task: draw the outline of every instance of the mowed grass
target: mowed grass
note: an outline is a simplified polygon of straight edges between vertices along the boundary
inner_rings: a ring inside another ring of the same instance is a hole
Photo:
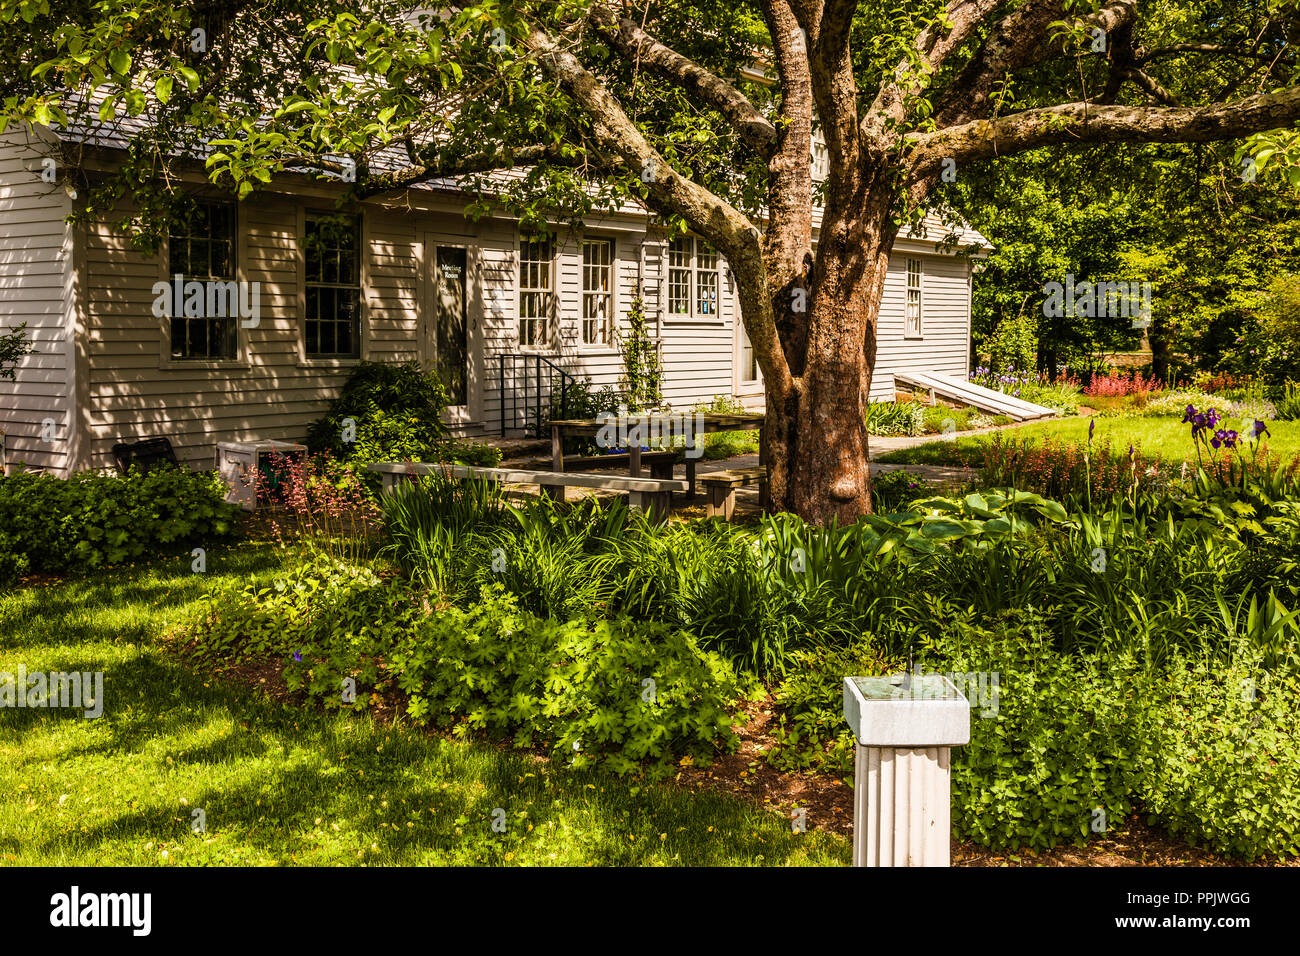
[[[279,705],[251,688],[199,676],[159,642],[165,630],[183,618],[212,579],[269,582],[278,567],[270,550],[247,546],[209,553],[207,575],[190,574],[188,556],[0,594],[0,671],[104,671],[103,716],[86,720],[79,711],[0,708],[0,865],[846,865],[851,851],[846,840],[822,832],[792,833],[790,821],[751,802],[562,768],[485,743],[454,743],[415,728]],[[207,832],[194,833],[195,810],[202,810]],[[493,832],[493,818],[504,821],[505,833]]]
[[[1090,420],[1096,422],[1094,445],[1099,445],[1109,438],[1112,451],[1125,454],[1130,443],[1149,456],[1157,456],[1175,463],[1187,460],[1196,461],[1189,425],[1172,416],[1145,417],[1074,417],[1044,421],[1006,429],[996,434],[1016,440],[1054,438],[1060,441],[1087,443]],[[988,434],[983,436],[933,442],[885,454],[878,460],[885,463],[953,465],[981,463],[981,446],[991,439]],[[1272,437],[1265,439],[1270,454],[1278,463],[1287,464],[1300,452],[1300,421],[1272,421],[1267,424]],[[1241,423],[1229,421],[1224,427],[1238,429]]]

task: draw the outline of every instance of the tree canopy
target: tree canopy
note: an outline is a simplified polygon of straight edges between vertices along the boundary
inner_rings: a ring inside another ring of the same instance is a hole
[[[700,233],[724,253],[735,275],[743,318],[767,387],[769,467],[773,502],[817,520],[852,517],[870,508],[862,410],[874,367],[876,322],[890,251],[901,227],[944,196],[944,184],[1029,151],[1047,148],[1121,150],[1124,144],[1203,144],[1254,136],[1249,163],[1295,177],[1300,99],[1296,0],[670,0],[452,0],[432,11],[390,0],[298,4],[279,0],[179,3],[168,0],[0,0],[7,36],[0,49],[0,121],[116,132],[129,146],[129,161],[106,180],[85,180],[89,206],[133,198],[130,226],[147,243],[174,202],[182,167],[198,158],[212,182],[243,199],[287,172],[305,171],[345,184],[349,200],[384,194],[433,178],[459,176],[480,204],[503,203],[531,227],[582,216],[620,197],[634,198],[668,223]],[[827,180],[814,184],[808,164],[815,128],[828,153]],[[1185,164],[1193,152],[1170,149],[1167,161]],[[521,172],[506,183],[487,174],[504,168]]]

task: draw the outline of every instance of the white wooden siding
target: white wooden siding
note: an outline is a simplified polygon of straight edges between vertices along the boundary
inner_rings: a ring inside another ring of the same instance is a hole
[[[0,380],[0,430],[5,431],[9,462],[20,461],[31,467],[66,473],[75,446],[74,375],[75,230],[63,221],[70,212],[70,201],[62,186],[41,180],[41,160],[49,151],[43,140],[19,128],[0,136],[0,332],[27,322],[27,340],[37,351],[18,362],[15,382]],[[53,420],[52,442],[43,435],[45,420]]]
[[[300,439],[337,393],[351,364],[304,361],[301,354],[302,265],[300,245],[305,209],[329,208],[329,201],[269,193],[239,207],[239,278],[260,283],[261,322],[240,332],[239,361],[207,364],[171,361],[166,348],[166,322],[152,316],[153,286],[166,271],[161,255],[142,255],[107,221],[90,225],[81,243],[63,221],[69,203],[62,191],[41,182],[27,157],[6,141],[0,150],[0,324],[27,321],[41,354],[24,360],[17,385],[0,384],[12,456],[47,468],[110,467],[110,446],[118,441],[166,435],[183,461],[209,468],[217,441],[241,438]],[[362,299],[364,358],[389,361],[432,360],[428,247],[442,243],[468,248],[467,308],[470,327],[470,394],[465,420],[482,423],[490,435],[499,430],[501,402],[497,355],[517,353],[519,226],[505,217],[470,223],[448,202],[441,212],[368,204],[363,212],[364,265]],[[614,310],[620,333],[626,333],[625,315],[640,290],[650,331],[661,343],[665,401],[679,409],[751,388],[738,383],[739,311],[734,283],[725,262],[720,263],[720,309],[716,321],[665,321],[666,242],[661,230],[631,215],[590,222],[587,233],[613,239],[615,254]],[[890,263],[880,318],[873,400],[892,398],[892,371],[906,368],[965,375],[969,335],[969,272],[965,259],[936,253],[920,241],[902,240]],[[565,230],[557,235],[554,281],[556,304],[552,346],[541,354],[598,389],[619,386],[623,364],[618,348],[581,344],[581,235]],[[922,338],[907,340],[902,335],[908,257],[923,262]],[[79,395],[86,442],[74,461],[73,396]],[[84,313],[84,383],[75,380],[78,316]],[[39,442],[40,421],[53,416],[59,429],[53,446]]]
[[[968,371],[969,319],[969,266],[961,257],[928,254],[908,250],[905,245],[894,250],[889,265],[877,328],[877,354],[870,392],[871,401],[890,401],[894,399],[893,371],[907,369],[936,372],[964,377]],[[921,260],[922,270],[921,334],[920,338],[906,338],[904,332],[907,268],[908,258]]]
[[[171,361],[166,354],[165,321],[152,316],[152,286],[166,271],[161,255],[147,256],[131,248],[125,238],[107,222],[94,223],[87,236],[89,385],[86,399],[90,436],[88,465],[107,468],[113,443],[157,436],[169,437],[180,460],[196,467],[211,467],[218,441],[249,438],[301,440],[309,423],[320,415],[346,377],[347,365],[315,365],[299,362],[299,291],[301,283],[298,230],[300,203],[266,194],[239,207],[238,222],[241,238],[240,280],[260,283],[260,317],[257,326],[242,330],[242,360],[217,367]],[[391,312],[382,297],[378,303],[367,300],[362,312],[376,315],[376,352],[386,353]],[[375,285],[396,296],[382,267]],[[382,248],[387,240],[381,229],[377,242]]]

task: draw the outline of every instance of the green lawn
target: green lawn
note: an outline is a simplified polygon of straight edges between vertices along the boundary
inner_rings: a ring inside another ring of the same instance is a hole
[[[1195,453],[1190,435],[1190,426],[1171,416],[1146,417],[1096,417],[1095,444],[1110,438],[1112,450],[1125,452],[1131,442],[1148,455],[1155,455],[1176,462],[1194,458]],[[893,452],[881,457],[880,462],[911,464],[957,464],[978,462],[979,444],[989,439],[985,436],[934,442]],[[1084,416],[1050,420],[1004,430],[998,433],[1007,437],[1041,439],[1049,436],[1066,441],[1087,442],[1090,419]],[[1274,421],[1267,423],[1272,436],[1267,442],[1271,454],[1284,464],[1300,453],[1300,422]],[[1227,428],[1237,428],[1241,423],[1228,421]]]
[[[79,711],[0,708],[0,865],[389,864],[846,865],[850,850],[846,840],[822,832],[792,833],[789,821],[750,802],[551,768],[548,763],[486,744],[453,743],[412,728],[285,707],[243,686],[201,677],[182,665],[158,640],[168,626],[182,617],[210,579],[269,580],[276,568],[269,551],[248,546],[209,554],[209,574],[189,574],[189,557],[0,594],[0,672],[70,670],[105,672],[103,717],[85,720]],[[190,830],[195,808],[205,811],[207,832],[196,835]],[[494,809],[505,810],[506,833],[494,833]]]

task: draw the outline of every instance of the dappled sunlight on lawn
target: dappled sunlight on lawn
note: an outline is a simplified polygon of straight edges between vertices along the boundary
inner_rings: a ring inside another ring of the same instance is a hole
[[[368,718],[327,715],[274,701],[243,686],[195,674],[159,642],[162,634],[217,576],[245,580],[274,571],[273,555],[253,549],[213,553],[206,581],[179,561],[22,588],[0,598],[0,669],[105,671],[104,715],[84,720],[79,711],[20,709],[0,711],[0,862],[24,865],[548,864],[573,865],[845,864],[848,842],[823,833],[793,834],[788,820],[743,801],[554,767],[547,761],[484,743],[452,742],[402,724],[383,726]]]

